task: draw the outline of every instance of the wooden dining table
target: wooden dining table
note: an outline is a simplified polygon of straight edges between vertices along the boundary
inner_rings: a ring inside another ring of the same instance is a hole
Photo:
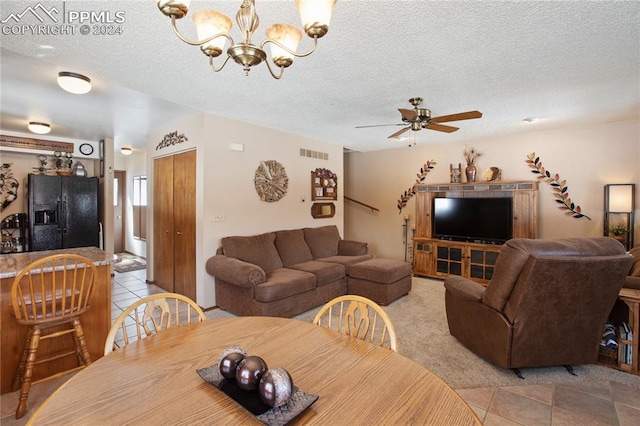
[[[130,344],[105,356],[79,372],[50,396],[33,415],[29,425],[51,425],[202,424],[262,424],[256,417],[220,390],[203,380],[195,371],[216,364],[222,351],[229,346],[242,346],[248,354],[262,357],[269,368],[282,367],[290,373],[295,386],[307,393],[318,395],[318,400],[292,420],[290,424],[355,425],[388,424],[481,425],[480,420],[459,395],[432,372],[410,359],[394,351],[302,321],[270,317],[240,317],[212,320],[170,329]]]

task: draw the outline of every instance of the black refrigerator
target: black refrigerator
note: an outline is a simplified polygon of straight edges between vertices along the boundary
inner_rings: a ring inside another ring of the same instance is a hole
[[[100,234],[98,197],[99,186],[98,177],[28,175],[28,201],[30,240],[31,251],[94,246],[99,247]]]

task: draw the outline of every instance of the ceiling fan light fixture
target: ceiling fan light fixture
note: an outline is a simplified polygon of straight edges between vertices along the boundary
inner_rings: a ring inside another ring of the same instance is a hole
[[[133,151],[131,147],[121,147],[120,151],[122,155],[128,156],[132,154]]]
[[[80,74],[72,72],[64,71],[58,73],[57,83],[61,88],[70,93],[77,94],[84,94],[89,92],[92,87],[90,78]]]
[[[48,134],[51,130],[50,125],[46,123],[38,122],[29,122],[28,125],[28,130],[32,132],[32,133],[41,134]]]

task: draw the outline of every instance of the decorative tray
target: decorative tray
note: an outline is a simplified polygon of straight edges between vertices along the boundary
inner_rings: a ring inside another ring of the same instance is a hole
[[[291,396],[287,404],[279,407],[271,407],[263,403],[257,392],[248,392],[240,389],[235,381],[224,378],[220,373],[218,363],[211,366],[196,370],[198,374],[203,380],[217,388],[230,397],[248,411],[255,415],[258,420],[270,426],[275,426],[284,425],[313,404],[320,396],[307,393],[293,385]]]

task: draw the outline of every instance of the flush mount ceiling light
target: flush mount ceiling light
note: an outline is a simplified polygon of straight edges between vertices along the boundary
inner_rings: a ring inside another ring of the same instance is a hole
[[[524,121],[531,124],[531,123],[535,123],[535,122],[539,121],[540,118],[536,116],[532,116],[534,117],[529,117],[522,120]]]
[[[57,81],[59,86],[66,91],[75,94],[84,94],[90,91],[92,87],[90,78],[83,75],[67,71],[63,71],[58,73]]]
[[[120,150],[121,154],[127,156],[132,154],[132,148],[128,147],[122,147]]]
[[[28,127],[29,131],[30,131],[37,134],[48,134],[51,130],[50,125],[46,123],[36,122],[29,122]]]
[[[198,46],[209,59],[211,69],[215,72],[221,71],[231,58],[244,69],[247,76],[253,66],[265,61],[272,76],[277,79],[281,78],[285,69],[291,65],[294,57],[304,57],[310,55],[316,48],[318,39],[324,36],[328,31],[332,11],[336,0],[296,0],[305,33],[314,40],[312,46],[307,52],[299,53],[296,50],[302,35],[299,29],[289,24],[279,23],[269,26],[266,31],[267,38],[258,46],[253,43],[252,38],[259,25],[259,19],[256,13],[254,0],[243,0],[235,19],[242,35],[242,41],[236,44],[229,34],[232,24],[231,20],[225,15],[213,10],[198,10],[192,14],[199,40],[193,41],[183,36],[176,26],[176,20],[183,18],[188,13],[190,0],[159,0],[157,4],[162,13],[171,18],[173,28],[177,36],[187,44]],[[214,59],[223,53],[227,39],[231,45],[226,51],[226,56],[220,66],[214,66]],[[280,71],[277,75],[267,59],[267,55],[264,49],[268,43],[271,48],[271,60]]]

